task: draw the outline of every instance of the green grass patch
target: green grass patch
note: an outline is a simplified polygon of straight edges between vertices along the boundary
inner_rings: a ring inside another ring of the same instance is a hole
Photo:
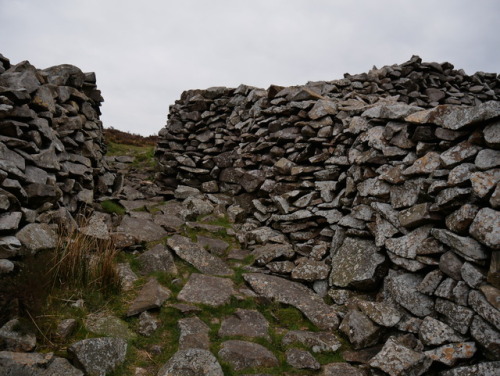
[[[127,212],[126,211],[124,207],[118,203],[112,200],[106,200],[101,202],[101,206],[104,211],[108,213],[113,214],[123,215]]]

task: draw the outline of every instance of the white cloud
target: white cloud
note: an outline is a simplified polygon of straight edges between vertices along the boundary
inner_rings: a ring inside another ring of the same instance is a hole
[[[143,0],[139,2],[128,0],[0,0],[0,34],[2,38],[2,53],[14,63],[27,59],[39,68],[65,63],[77,64],[83,71],[95,71],[105,100],[102,119],[105,125],[142,134],[156,134],[165,123],[169,106],[178,98],[183,90],[213,86],[236,86],[242,83],[264,87],[272,83],[287,85],[340,78],[344,72],[357,73],[366,71],[372,67],[404,62],[416,53],[426,61],[448,61],[470,74],[478,70],[499,72],[500,53],[498,49],[500,42],[496,18],[500,11],[500,3],[496,0],[440,0],[378,0],[185,0],[181,1]]]

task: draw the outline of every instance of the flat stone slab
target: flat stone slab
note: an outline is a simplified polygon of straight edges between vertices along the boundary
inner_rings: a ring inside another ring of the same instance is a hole
[[[268,332],[269,323],[261,313],[255,310],[237,309],[234,315],[228,317],[223,320],[220,329],[218,333],[219,337],[230,336],[240,336],[252,338],[256,338],[260,337],[270,339]]]
[[[322,367],[322,371],[321,376],[340,376],[338,375],[347,376],[367,376],[366,372],[347,363],[342,363],[333,363],[327,364]]]
[[[205,250],[199,245],[187,238],[179,235],[175,235],[167,240],[167,244],[179,257],[192,265],[201,272],[205,274],[230,276],[234,274],[233,270],[226,265],[221,259]]]
[[[245,281],[251,285],[252,289],[260,295],[273,299],[278,302],[291,305],[300,310],[310,321],[321,329],[334,329],[338,327],[339,321],[335,309],[327,304],[314,292],[305,286],[299,283],[290,281],[279,277],[256,273],[243,274]]]
[[[305,346],[315,353],[328,352],[335,352],[341,347],[341,343],[338,339],[333,333],[327,332],[319,332],[305,331],[295,330],[287,332],[282,340],[283,345],[289,345],[295,343],[299,343]]]
[[[225,376],[220,365],[215,357],[210,351],[203,349],[187,349],[185,350],[180,350],[174,354],[166,364],[161,368],[157,374],[157,376],[191,375],[214,376]]]
[[[113,371],[118,365],[122,364],[125,360],[127,349],[127,341],[121,338],[102,337],[100,338],[93,338],[87,339],[74,343],[68,348],[68,352],[81,367],[84,371],[86,375],[93,376],[100,376],[105,375]]]
[[[51,249],[55,248],[57,244],[57,235],[53,228],[50,225],[42,223],[33,223],[27,225],[16,234],[16,236],[22,244],[22,249],[27,251],[27,253],[35,254],[40,251]]]
[[[191,317],[187,318],[184,318],[178,321],[178,325],[180,330],[179,345],[179,350],[189,349],[193,348],[209,350],[210,343],[209,338],[209,334],[210,328],[201,320],[197,317]]]
[[[275,367],[279,365],[279,362],[272,352],[267,349],[263,346],[256,343],[236,340],[222,342],[221,349],[218,354],[221,359],[230,364],[234,370],[239,371],[247,368],[262,367]]]
[[[155,278],[151,278],[142,288],[139,292],[138,296],[131,304],[127,312],[128,317],[136,315],[144,311],[151,309],[160,308],[166,299],[167,300],[171,295],[171,291],[167,288],[161,285]]]
[[[170,251],[162,244],[157,244],[156,246],[138,256],[137,259],[140,265],[140,270],[141,274],[146,275],[155,272],[165,272],[169,274],[176,275],[177,273],[177,269],[172,255]]]
[[[191,303],[199,303],[214,306],[219,306],[228,303],[231,297],[235,292],[233,283],[230,279],[193,273],[185,285],[178,295],[179,300]]]
[[[125,216],[120,224],[117,228],[117,232],[123,232],[128,234],[134,237],[137,242],[150,242],[159,240],[167,236],[168,234],[163,228],[163,227],[155,223],[151,220],[142,218],[134,218],[130,216]]]
[[[320,363],[307,351],[300,349],[292,348],[287,350],[285,354],[286,358],[286,362],[294,368],[299,369],[310,369],[317,370],[321,368]]]

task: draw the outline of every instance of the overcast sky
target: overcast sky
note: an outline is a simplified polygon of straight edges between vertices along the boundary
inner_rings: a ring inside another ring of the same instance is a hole
[[[500,1],[494,0],[177,0],[0,0],[0,52],[14,64],[27,59],[39,69],[65,63],[74,64],[86,72],[94,71],[105,100],[102,107],[102,120],[105,126],[145,135],[156,134],[165,124],[169,107],[184,90],[217,86],[237,87],[240,83],[267,88],[270,84],[297,85],[310,81],[339,79],[347,72],[352,74],[366,72],[373,67],[404,63],[415,53],[425,61],[450,62],[470,75],[477,71],[500,73]]]

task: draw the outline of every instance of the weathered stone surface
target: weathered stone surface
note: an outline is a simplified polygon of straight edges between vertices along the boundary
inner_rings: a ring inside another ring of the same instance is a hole
[[[192,375],[215,376],[225,376],[220,365],[215,357],[210,351],[202,349],[186,349],[177,351],[169,360],[165,365],[163,365],[157,374],[157,376],[171,376]]]
[[[11,212],[9,213],[4,213],[0,214],[0,231],[8,231],[17,230],[19,226],[20,222],[22,218],[22,213],[20,212]]]
[[[194,303],[200,303],[212,306],[219,306],[228,303],[231,297],[235,292],[233,282],[229,279],[193,273],[190,277],[188,281],[178,295],[178,300]]]
[[[422,108],[415,106],[408,105],[403,103],[394,103],[396,104],[383,105],[375,106],[369,109],[362,113],[362,116],[370,118],[389,119],[403,119],[413,113],[423,110]]]
[[[419,247],[421,247],[422,242],[429,236],[430,230],[430,226],[425,226],[416,229],[408,234],[398,238],[391,238],[386,240],[385,245],[388,250],[402,257],[413,259],[417,256],[417,251]]]
[[[282,340],[283,345],[289,345],[295,343],[299,343],[307,347],[315,353],[328,352],[335,352],[341,347],[341,343],[333,333],[327,332],[317,332],[294,330],[286,333]]]
[[[278,366],[279,362],[272,352],[267,349],[263,346],[255,343],[237,340],[230,340],[222,343],[221,349],[218,354],[221,359],[230,364],[235,371],[239,371],[247,368],[262,367],[273,367]]]
[[[86,375],[93,376],[101,376],[113,371],[116,367],[124,362],[127,350],[127,342],[122,338],[102,337],[100,338],[93,338],[82,340],[71,345],[68,349],[68,353],[72,356],[74,360],[84,371]]]
[[[0,237],[0,258],[8,258],[16,256],[21,248],[21,242],[16,237],[12,236],[6,236],[4,237]]]
[[[423,375],[431,365],[432,361],[423,354],[405,346],[399,343],[396,338],[390,337],[385,344],[381,351],[373,358],[369,362],[370,366],[378,368],[392,376],[405,375]]]
[[[467,160],[469,160],[477,154],[481,147],[474,145],[467,141],[463,141],[447,150],[440,155],[442,166],[449,168]]]
[[[243,275],[246,282],[250,284],[253,290],[257,292],[258,294],[277,301],[281,303],[292,305],[301,311],[310,321],[321,329],[329,329],[336,328],[339,322],[334,308],[324,303],[322,299],[311,290],[299,283],[289,281],[285,279],[278,277],[255,273],[249,273]]]
[[[437,298],[436,301],[435,308],[438,313],[442,314],[446,323],[460,334],[466,334],[468,330],[474,314],[472,310],[468,308],[454,303],[448,300]]]
[[[88,331],[104,336],[122,338],[127,340],[136,336],[129,330],[127,323],[121,320],[117,317],[109,314],[101,314],[97,313],[88,315],[84,321],[85,327]]]
[[[57,244],[57,235],[52,226],[45,224],[33,223],[27,225],[17,232],[16,236],[22,244],[23,252],[33,254],[41,251],[55,248]]]
[[[357,310],[351,310],[345,315],[339,328],[349,339],[349,341],[355,349],[359,349],[371,346],[377,343],[380,338],[381,332],[380,328],[376,325],[363,313]]]
[[[383,265],[385,261],[385,257],[377,251],[378,249],[373,242],[369,240],[347,237],[335,254],[332,255],[332,268],[329,281],[331,285],[342,287],[347,287],[347,286],[364,289],[370,289],[376,286],[380,279],[384,274],[384,270]]]
[[[138,218],[134,218],[130,216],[125,216],[122,220],[120,224],[117,228],[117,232],[124,232],[134,237],[137,242],[150,242],[159,240],[168,235],[168,234],[163,228],[163,227],[155,223],[151,220]]]
[[[297,261],[297,264],[291,272],[292,279],[302,280],[311,282],[319,280],[326,280],[330,271],[330,266],[325,263],[326,262],[313,260],[306,258],[304,258]]]
[[[486,299],[492,306],[498,310],[500,310],[500,289],[496,288],[493,286],[486,284],[485,284],[480,287],[480,290],[484,295]]]
[[[210,328],[201,320],[197,317],[190,317],[188,318],[184,318],[178,321],[178,325],[180,330],[179,345],[179,350],[184,350],[192,348],[202,349],[209,350],[210,343],[209,336],[209,332]]]
[[[406,209],[401,211],[398,216],[401,226],[408,228],[414,228],[423,224],[436,221],[440,219],[439,215],[431,212],[431,203],[421,203],[423,204],[418,204]]]
[[[476,315],[473,320],[471,325],[470,330],[471,335],[485,351],[489,359],[496,360],[500,360],[500,331],[497,330],[491,325],[480,317]]]
[[[476,158],[474,162],[477,167],[484,170],[494,168],[500,166],[500,150],[484,149],[478,153]]]
[[[435,269],[427,274],[417,287],[417,291],[427,295],[432,295],[440,283],[443,278],[443,274],[439,269]]]
[[[477,350],[475,342],[462,342],[460,343],[455,343],[444,345],[435,349],[430,350],[424,352],[425,355],[434,361],[436,361],[447,365],[448,366],[452,366],[457,363],[458,360],[463,359],[468,359],[473,357]]]
[[[401,319],[403,315],[401,311],[394,307],[388,304],[381,302],[371,302],[362,300],[358,300],[356,303],[359,308],[374,322],[379,325],[387,327],[392,327],[396,325]]]
[[[419,329],[419,337],[424,345],[433,346],[441,345],[445,343],[454,342],[459,342],[464,340],[464,338],[456,333],[453,329],[444,323],[429,316],[423,319],[423,321]]]
[[[255,257],[255,261],[260,265],[264,265],[274,260],[275,259],[283,257],[289,259],[295,254],[292,244],[267,244],[256,248],[252,251],[252,255]]]
[[[407,273],[386,278],[385,283],[386,283],[386,287],[392,298],[400,305],[408,310],[413,314],[419,317],[424,317],[430,315],[434,310],[434,300],[418,291],[417,289],[422,280],[421,276],[414,274]]]
[[[125,263],[118,263],[116,266],[117,272],[120,278],[121,282],[121,286],[123,290],[127,291],[133,288],[134,284],[134,283],[138,278],[137,276],[132,270],[129,263]]]
[[[8,376],[24,375],[29,376],[56,376],[60,375],[71,376],[84,376],[83,372],[71,365],[67,359],[54,357],[52,353],[45,354],[37,353],[25,353],[4,351],[0,351],[0,374]]]
[[[474,194],[481,198],[484,198],[494,190],[500,180],[500,169],[495,169],[489,170],[487,171],[475,172],[470,175],[470,180]],[[496,194],[492,193],[492,200],[495,195]]]
[[[429,110],[426,110],[414,113],[406,117],[405,121],[413,123],[431,123],[441,126],[446,129],[457,130],[469,125],[496,117],[498,117],[500,113],[500,105],[494,101],[486,102],[474,107],[459,107],[451,105],[441,105]]]
[[[475,376],[479,375],[484,376],[496,376],[500,370],[500,360],[495,362],[488,362],[480,363],[475,365],[458,367],[447,371],[441,372],[440,376]]]
[[[220,239],[216,239],[204,236],[198,235],[197,237],[197,241],[200,246],[205,249],[209,251],[209,252],[219,256],[223,256],[226,250],[228,249],[229,245],[228,243]]]
[[[232,336],[241,336],[251,338],[256,338],[260,337],[270,339],[268,332],[269,323],[261,313],[255,310],[237,309],[234,315],[225,318],[222,322],[218,333],[219,337]]]
[[[177,275],[177,269],[173,259],[173,257],[169,250],[167,250],[163,244],[158,244],[149,250],[136,257],[140,265],[140,270],[142,274],[146,275],[155,272],[165,272],[173,275]]]
[[[500,331],[500,311],[494,307],[490,304],[482,293],[476,290],[472,290],[469,295],[469,299],[468,302],[470,307],[482,317],[490,323]]]
[[[146,311],[144,311],[139,315],[138,326],[138,333],[146,337],[150,336],[158,329],[159,325],[159,321],[157,320],[150,314]]]
[[[311,369],[316,370],[321,368],[320,363],[307,351],[294,348],[289,348],[291,349],[286,350],[285,354],[287,363],[294,368],[299,369]]]
[[[32,333],[24,333],[19,329],[20,323],[18,319],[12,319],[0,328],[0,347],[5,350],[9,351],[24,352],[32,351],[36,345],[36,336]]]
[[[451,231],[460,234],[466,234],[469,227],[479,210],[477,206],[469,204],[465,204],[454,212],[446,217],[446,227]]]
[[[466,237],[462,237],[455,234],[447,230],[439,229],[432,229],[431,234],[438,240],[452,248],[454,252],[468,260],[475,261],[479,261],[484,260],[488,257],[486,251],[482,245],[473,239]]]
[[[458,281],[462,279],[461,270],[463,265],[463,261],[452,251],[448,251],[441,256],[439,262],[439,269],[444,273],[454,279]]]
[[[233,274],[233,272],[221,259],[216,256],[211,254],[197,244],[192,242],[190,239],[179,235],[175,235],[167,240],[167,245],[181,258],[191,264],[201,272],[205,274],[216,275],[223,275],[228,276]]]
[[[160,308],[163,304],[171,295],[171,291],[167,288],[163,286],[154,278],[150,278],[148,282],[142,287],[134,301],[130,305],[127,312],[127,316],[133,316],[148,310],[151,309]]]
[[[327,364],[322,367],[322,371],[321,376],[340,376],[338,375],[347,376],[367,376],[366,372],[347,363],[343,363],[339,362],[340,363],[333,363]]]
[[[440,155],[435,152],[430,152],[418,159],[411,166],[407,168],[403,171],[403,175],[429,174],[440,167],[441,163]]]
[[[482,208],[477,214],[472,223],[470,229],[470,234],[476,239],[485,245],[494,249],[500,249],[500,212],[489,208]]]
[[[472,288],[476,288],[486,279],[485,272],[481,271],[478,267],[470,263],[466,262],[461,266],[461,275],[463,280]]]

